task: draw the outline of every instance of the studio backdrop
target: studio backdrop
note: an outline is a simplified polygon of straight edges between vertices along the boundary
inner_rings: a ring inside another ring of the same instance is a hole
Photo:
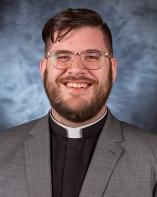
[[[44,91],[43,85],[39,73],[39,62],[44,53],[44,47],[41,36],[43,26],[49,17],[51,17],[56,13],[68,7],[76,8],[81,7],[92,9],[100,13],[105,22],[107,22],[113,34],[113,46],[115,55],[118,60],[118,77],[108,101],[108,105],[113,113],[120,119],[136,125],[144,129],[156,131],[157,125],[157,0],[151,0],[136,1],[126,0],[86,0],[82,1],[70,0],[37,0],[1,0],[0,3],[0,130],[8,128],[39,117],[47,113],[50,107]]]

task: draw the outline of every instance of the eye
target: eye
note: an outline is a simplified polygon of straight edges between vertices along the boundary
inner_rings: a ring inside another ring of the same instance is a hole
[[[89,52],[91,53],[86,53],[85,55],[85,59],[88,61],[95,61],[100,59],[100,55],[99,54],[94,52]]]
[[[61,61],[67,61],[71,60],[71,55],[69,54],[63,53],[59,53],[61,54],[56,54],[55,57],[56,60]]]

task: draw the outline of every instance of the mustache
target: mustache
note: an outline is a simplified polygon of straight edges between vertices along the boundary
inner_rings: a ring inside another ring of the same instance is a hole
[[[77,76],[79,77],[73,76],[67,76],[69,77],[60,78],[55,81],[58,82],[62,83],[73,82],[81,82],[79,81],[84,82],[91,84],[97,83],[97,80],[93,79],[83,76]]]

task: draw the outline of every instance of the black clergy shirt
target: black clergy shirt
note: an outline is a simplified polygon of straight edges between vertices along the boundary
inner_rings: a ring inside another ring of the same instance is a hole
[[[52,183],[52,197],[78,197],[88,168],[94,150],[100,133],[104,124],[106,119],[107,114],[97,122],[81,129],[82,136],[79,138],[69,138],[67,134],[67,129],[63,127],[54,120],[51,115],[49,116],[51,140],[50,142],[51,146],[50,148],[51,152],[51,161]]]

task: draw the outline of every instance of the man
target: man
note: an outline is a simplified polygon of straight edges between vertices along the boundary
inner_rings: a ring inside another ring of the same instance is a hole
[[[144,132],[135,127],[119,121],[113,116],[106,105],[106,101],[111,91],[112,85],[116,78],[117,70],[117,63],[113,54],[111,33],[106,23],[104,23],[98,14],[91,10],[85,9],[67,9],[48,20],[43,30],[43,39],[45,43],[45,55],[42,59],[40,65],[40,70],[46,92],[52,107],[48,115],[32,122],[19,126],[1,134],[0,139],[0,197],[7,197],[95,197],[157,197],[156,187],[157,177],[157,137],[152,134]]]

